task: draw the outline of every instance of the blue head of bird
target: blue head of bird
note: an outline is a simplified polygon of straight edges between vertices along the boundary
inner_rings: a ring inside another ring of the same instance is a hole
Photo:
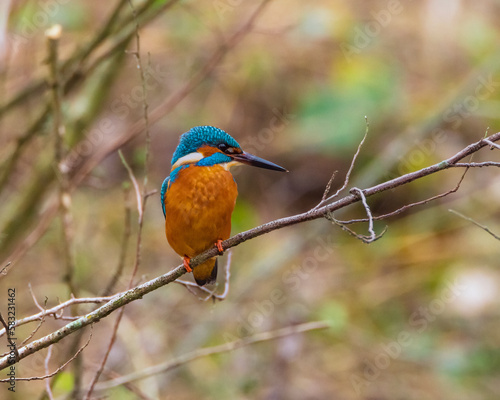
[[[241,148],[237,141],[223,130],[212,126],[199,126],[193,128],[181,136],[179,145],[175,151],[172,160],[172,172],[183,165],[192,164],[199,166],[207,166],[220,165],[227,169],[232,166],[238,164],[244,164],[267,169],[279,171],[287,171],[285,168],[244,151]]]

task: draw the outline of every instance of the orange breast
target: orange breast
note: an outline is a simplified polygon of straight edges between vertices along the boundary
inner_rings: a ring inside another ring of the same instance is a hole
[[[176,179],[167,191],[165,198],[165,210],[166,214],[165,227],[167,239],[171,247],[181,256],[193,257],[214,245],[217,240],[224,240],[229,238],[231,229],[231,216],[234,208],[237,195],[237,187],[231,173],[218,165],[208,167],[191,166],[180,171]]]

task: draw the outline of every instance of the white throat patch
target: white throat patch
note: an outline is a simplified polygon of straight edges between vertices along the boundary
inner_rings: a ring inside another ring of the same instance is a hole
[[[201,160],[204,156],[201,153],[197,152],[192,152],[178,159],[172,167],[172,171],[180,166],[197,162]]]
[[[234,161],[226,162],[228,163],[219,164],[227,171],[229,171],[231,167],[241,164],[238,162],[233,160]]]

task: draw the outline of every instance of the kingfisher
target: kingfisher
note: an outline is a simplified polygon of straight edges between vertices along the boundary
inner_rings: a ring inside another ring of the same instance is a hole
[[[183,264],[187,272],[193,272],[194,279],[199,286],[214,282],[217,276],[217,257],[211,258],[192,269],[190,265],[190,259],[213,246],[217,247],[219,254],[223,253],[222,242],[230,237],[231,225],[231,218],[238,192],[234,178],[230,171],[231,167],[238,164],[244,164],[276,171],[287,171],[285,168],[256,156],[243,151],[237,141],[223,130],[212,126],[198,126],[181,135],[179,144],[172,157],[170,174],[164,181],[161,188],[161,201],[165,222],[165,231],[168,242],[175,252],[183,258]]]

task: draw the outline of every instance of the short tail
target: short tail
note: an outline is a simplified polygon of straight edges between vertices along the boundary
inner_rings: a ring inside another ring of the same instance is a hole
[[[217,271],[218,267],[217,258],[214,257],[199,265],[193,268],[193,275],[196,282],[200,287],[206,284],[215,282],[217,275]]]

